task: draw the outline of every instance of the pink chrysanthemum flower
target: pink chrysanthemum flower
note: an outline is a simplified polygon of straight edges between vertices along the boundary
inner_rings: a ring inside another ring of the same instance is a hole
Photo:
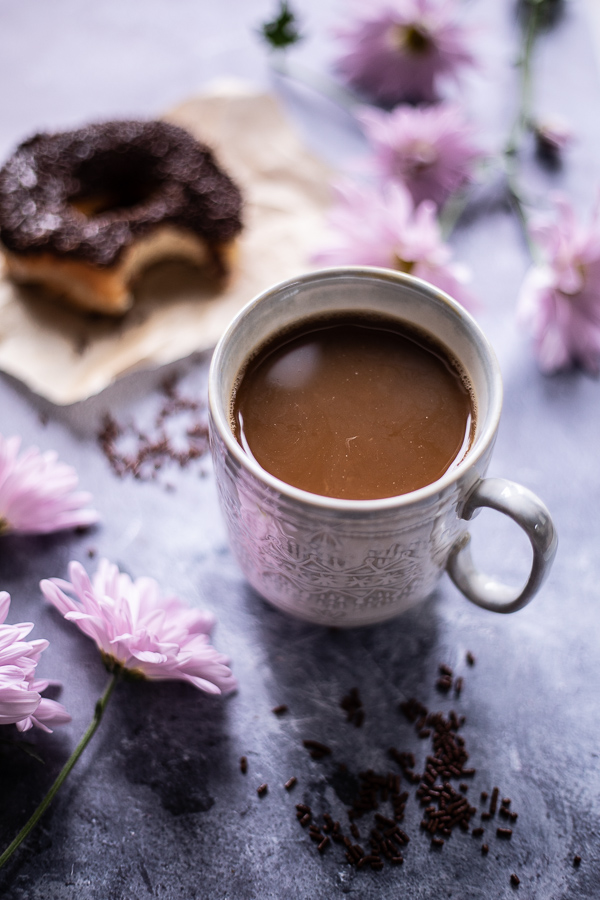
[[[414,102],[435,100],[439,80],[444,76],[454,77],[462,66],[475,62],[468,48],[465,29],[458,24],[456,3],[452,0],[363,0],[356,4],[357,12],[356,19],[336,33],[344,46],[344,51],[337,61],[337,69],[348,82],[374,100],[386,104],[395,104],[406,100]]]
[[[0,434],[0,534],[10,531],[25,533],[48,533],[68,528],[91,525],[99,520],[96,510],[83,508],[91,501],[91,494],[75,490],[79,479],[73,467],[58,461],[55,451],[41,452],[35,447],[30,447],[19,455],[20,437],[5,438]]]
[[[5,622],[9,609],[11,596],[6,592],[0,592],[0,725],[15,724],[18,730],[23,732],[34,726],[51,733],[51,727],[69,722],[72,718],[61,704],[50,699],[42,698],[41,694],[49,685],[49,681],[35,678],[35,669],[42,653],[48,646],[48,640],[25,641],[33,626],[32,622],[9,625]]]
[[[336,185],[337,203],[331,211],[329,221],[335,235],[332,244],[315,255],[314,261],[325,266],[348,265],[366,265],[395,269],[423,279],[445,291],[467,307],[473,307],[475,301],[465,287],[469,275],[464,267],[450,262],[451,250],[442,240],[436,216],[436,206],[429,201],[424,201],[415,209],[410,194],[402,184],[391,182],[379,189],[347,181]]]
[[[75,622],[82,631],[96,642],[108,670],[151,680],[183,680],[204,691],[215,694],[232,690],[237,685],[228,666],[228,659],[215,650],[208,638],[216,620],[210,613],[190,608],[174,596],[160,597],[158,584],[153,579],[145,577],[133,581],[106,560],[101,560],[92,581],[78,561],[69,564],[70,582],[55,578],[42,581],[40,586],[46,599],[55,605],[67,620]]]
[[[533,337],[536,356],[542,371],[551,373],[575,364],[595,374],[600,373],[600,232],[599,209],[596,210],[589,225],[582,225],[577,222],[573,209],[566,200],[561,198],[558,202],[558,218],[551,222],[539,222],[531,231],[545,253],[546,259],[544,264],[533,266],[527,275],[521,289],[518,305],[518,319],[528,327]]]
[[[474,164],[483,154],[473,141],[473,130],[466,122],[460,110],[453,105],[443,104],[435,106],[420,108],[401,106],[389,113],[369,108],[361,110],[358,117],[374,150],[373,163],[383,178],[402,181],[409,190],[416,205],[427,198],[440,206],[451,195],[471,180]]]

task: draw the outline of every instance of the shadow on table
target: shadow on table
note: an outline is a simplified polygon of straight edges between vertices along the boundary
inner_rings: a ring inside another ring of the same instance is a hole
[[[437,610],[440,599],[437,591],[423,602],[395,618],[379,624],[347,629],[315,625],[303,622],[275,609],[248,587],[249,605],[253,605],[256,619],[256,636],[270,662],[274,679],[288,693],[302,697],[321,684],[337,685],[343,693],[356,686],[366,694],[385,685],[385,692],[390,699],[400,700],[429,687],[438,665],[439,624]],[[331,695],[332,706],[338,706],[342,696]]]

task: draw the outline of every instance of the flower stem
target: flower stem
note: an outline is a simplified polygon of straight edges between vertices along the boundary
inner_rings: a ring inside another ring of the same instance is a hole
[[[458,221],[467,207],[470,199],[470,191],[467,189],[453,194],[440,210],[439,215],[439,223],[442,236],[444,240],[448,240]]]
[[[111,678],[103,694],[96,704],[93,717],[90,724],[45,797],[16,837],[0,857],[0,869],[6,863],[14,852],[30,833],[51,803],[58,791],[92,738],[100,723],[107,704],[118,679],[118,675],[114,674]]]
[[[524,135],[531,126],[532,92],[532,79],[531,66],[534,44],[540,26],[542,5],[546,0],[530,0],[531,8],[526,22],[522,54],[519,64],[521,72],[519,108],[508,139],[503,151],[503,157],[508,198],[517,215],[528,249],[533,260],[538,262],[539,252],[530,235],[526,210],[518,182],[518,168],[517,161]]]
[[[531,5],[532,7],[527,20],[522,54],[519,64],[521,73],[520,84],[520,99],[518,111],[508,140],[503,152],[506,156],[518,154],[523,136],[531,123],[532,93],[532,83],[531,66],[534,43],[540,26],[541,16],[541,6],[544,0],[532,0]]]

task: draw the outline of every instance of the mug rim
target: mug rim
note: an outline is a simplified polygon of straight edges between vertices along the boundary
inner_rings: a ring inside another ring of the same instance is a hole
[[[460,480],[463,476],[486,452],[497,431],[502,407],[503,389],[499,363],[490,342],[472,315],[447,293],[422,279],[396,270],[367,266],[339,266],[318,269],[278,282],[251,299],[232,319],[216,345],[211,362],[208,381],[208,402],[210,419],[229,451],[239,464],[261,482],[291,500],[313,507],[335,511],[366,513],[411,506],[434,497]],[[236,440],[218,399],[218,372],[228,339],[255,307],[273,295],[295,286],[342,276],[377,278],[409,286],[437,301],[448,305],[458,317],[477,338],[490,364],[492,389],[486,426],[462,459],[435,481],[413,491],[388,497],[362,500],[330,497],[313,493],[294,486],[276,477],[260,466],[257,461],[247,454]]]

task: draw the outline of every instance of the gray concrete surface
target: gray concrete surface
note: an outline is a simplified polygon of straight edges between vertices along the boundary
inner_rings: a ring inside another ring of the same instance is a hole
[[[217,613],[215,644],[231,656],[240,691],[221,701],[176,684],[120,684],[98,733],[35,833],[0,874],[0,895],[7,900],[176,900],[358,897],[465,898],[587,898],[600,896],[600,554],[599,382],[578,372],[541,377],[514,315],[516,295],[529,259],[517,226],[504,207],[485,197],[480,214],[453,235],[456,256],[470,264],[482,306],[477,316],[498,352],[505,383],[505,408],[491,474],[513,478],[540,494],[554,515],[561,541],[555,567],[538,598],[521,613],[504,618],[473,608],[445,581],[421,607],[386,625],[341,633],[292,621],[269,607],[247,586],[228,549],[208,457],[184,470],[162,472],[155,483],[116,479],[95,438],[108,409],[121,421],[143,422],[160,408],[163,371],[131,375],[95,398],[66,409],[53,408],[7,376],[0,376],[0,431],[49,448],[77,467],[83,485],[94,493],[104,523],[91,533],[0,539],[0,588],[12,592],[11,621],[35,621],[34,636],[50,639],[40,673],[63,681],[61,699],[73,714],[73,723],[50,736],[29,736],[44,765],[4,742],[0,747],[0,845],[5,846],[39,800],[87,725],[107,677],[92,644],[43,603],[37,586],[41,577],[64,576],[70,558],[92,567],[89,551],[108,556],[133,575],[149,574],[176,593]],[[5,156],[22,137],[43,127],[64,127],[107,116],[153,115],[196,92],[215,76],[235,75],[277,91],[310,145],[339,166],[361,148],[361,139],[349,116],[310,91],[271,76],[253,29],[273,8],[272,2],[166,2],[0,1],[0,153]],[[467,718],[462,731],[476,772],[468,793],[473,802],[497,784],[519,814],[510,843],[495,839],[495,824],[485,829],[491,852],[483,858],[479,840],[457,831],[438,853],[419,829],[421,813],[412,790],[404,827],[411,837],[403,865],[376,872],[351,869],[337,845],[321,857],[295,818],[294,803],[303,802],[342,819],[359,770],[389,770],[388,746],[414,751],[421,762],[427,750],[397,708],[413,695],[433,710],[455,710]],[[571,120],[577,136],[561,171],[547,172],[527,163],[527,187],[542,206],[554,188],[566,189],[580,210],[589,210],[599,183],[600,89],[583,5],[569,1],[560,27],[542,38],[536,56],[536,103]],[[487,70],[469,78],[464,97],[492,147],[498,145],[514,110],[516,36],[510,2],[471,0],[466,12],[481,30],[480,46]],[[515,530],[487,511],[473,525],[475,552],[482,565],[518,582],[527,566],[527,551]],[[325,68],[333,52],[327,27],[345,13],[343,3],[297,0],[309,36],[296,57],[316,69]],[[186,395],[203,398],[209,357],[205,354],[169,367]],[[346,723],[338,702],[354,685],[360,689],[367,717],[361,730]],[[466,681],[459,701],[434,689],[439,663],[450,664]],[[306,737],[331,744],[333,757],[313,762],[301,745]],[[238,760],[243,753],[250,762],[247,776],[240,775]],[[288,795],[281,785],[293,774],[299,783]],[[282,702],[290,709],[279,719],[270,710]],[[260,800],[255,788],[266,780],[270,792]],[[478,658],[474,668],[464,664],[467,649]],[[518,889],[508,883],[512,871],[522,880]]]

